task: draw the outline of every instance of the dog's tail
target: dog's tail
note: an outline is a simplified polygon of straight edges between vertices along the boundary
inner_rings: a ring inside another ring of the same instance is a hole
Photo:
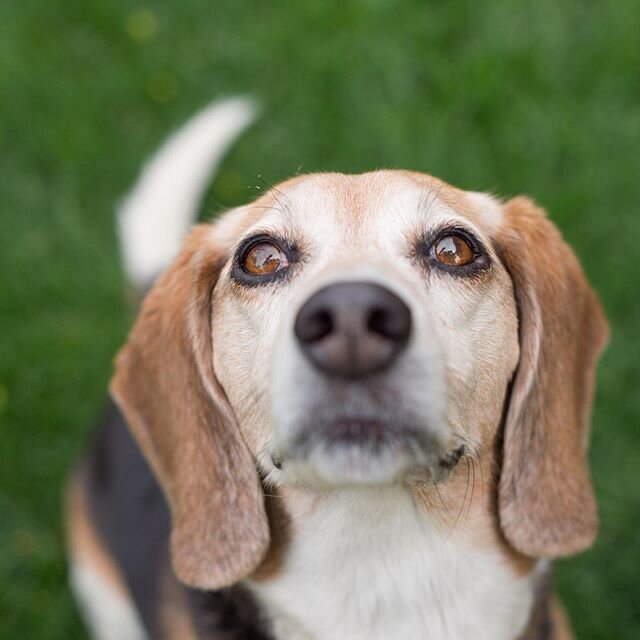
[[[178,252],[183,238],[197,217],[200,201],[226,151],[241,133],[255,118],[256,108],[248,98],[237,97],[214,102],[197,114],[168,138],[143,169],[136,183],[117,211],[118,232],[124,267],[128,280],[137,290],[142,291],[169,265]]]

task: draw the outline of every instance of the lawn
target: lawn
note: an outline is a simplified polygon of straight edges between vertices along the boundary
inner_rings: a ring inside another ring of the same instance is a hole
[[[77,639],[84,634],[67,589],[60,512],[61,489],[66,471],[82,449],[105,394],[113,356],[130,323],[114,236],[113,207],[131,184],[142,161],[165,134],[213,97],[248,91],[261,99],[264,115],[231,153],[209,194],[202,215],[251,198],[262,178],[272,183],[300,170],[358,171],[378,167],[404,167],[431,172],[459,186],[507,195],[526,192],[546,207],[578,253],[607,310],[614,336],[600,368],[591,457],[601,510],[601,536],[592,551],[557,564],[558,585],[582,640],[640,639],[640,487],[638,471],[640,464],[640,260],[640,179],[637,172],[640,143],[640,8],[635,0],[594,3],[566,0],[454,2],[411,0],[299,0],[295,3],[231,0],[133,4],[120,0],[14,0],[0,5],[0,638]]]

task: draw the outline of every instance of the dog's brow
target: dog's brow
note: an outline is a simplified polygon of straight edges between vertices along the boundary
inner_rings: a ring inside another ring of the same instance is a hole
[[[258,178],[262,183],[268,189],[267,194],[271,194],[278,206],[272,208],[280,211],[283,213],[291,214],[291,201],[288,195],[283,192],[276,187],[265,180],[262,174],[258,174]]]
[[[273,190],[269,191],[273,198],[273,203],[265,203],[262,199],[252,204],[246,205],[246,210],[261,210],[267,213],[272,211],[279,213],[282,218],[285,225],[290,224],[293,220],[293,211],[290,198],[280,191],[276,192]]]
[[[271,193],[281,209],[282,210],[291,213],[291,200],[286,194],[275,187],[271,186],[270,193]]]
[[[289,209],[284,210],[280,203],[270,205],[264,204],[250,204],[246,206],[246,210],[256,210],[273,211],[277,211],[283,213]]]
[[[426,215],[431,210],[435,203],[439,198],[441,192],[444,186],[444,183],[436,183],[430,182],[428,186],[423,187],[420,199],[419,198],[418,210]]]

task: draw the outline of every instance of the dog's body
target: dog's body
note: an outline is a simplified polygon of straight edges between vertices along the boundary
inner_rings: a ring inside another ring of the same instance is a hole
[[[412,638],[502,640],[560,640],[571,637],[564,616],[550,594],[550,558],[577,552],[592,543],[597,522],[586,462],[588,419],[595,362],[607,335],[599,305],[570,251],[543,213],[523,197],[504,204],[487,195],[459,191],[429,176],[404,172],[380,172],[358,176],[331,174],[299,177],[272,190],[255,203],[228,213],[214,225],[195,228],[173,267],[153,286],[116,368],[112,391],[121,410],[111,407],[87,461],[76,474],[68,496],[73,583],[97,638],[264,638],[298,640]],[[152,259],[132,277],[143,288],[157,265]]]
[[[295,623],[296,615],[318,630],[319,638],[415,638],[483,638],[516,637],[528,640],[569,638],[562,612],[551,599],[548,563],[540,562],[529,575],[504,566],[503,559],[489,551],[477,552],[449,541],[453,533],[422,524],[411,500],[403,489],[356,491],[332,499],[308,521],[308,533],[289,551],[293,568],[274,581],[269,579],[270,568],[265,565],[255,581],[215,592],[202,592],[182,586],[173,575],[168,554],[170,517],[163,495],[116,406],[108,406],[88,458],[75,477],[69,507],[73,517],[70,528],[74,558],[72,581],[97,638],[245,639],[307,638],[305,629]],[[282,598],[293,615],[282,614],[282,609],[268,604]],[[340,611],[339,616],[327,616],[326,611]],[[270,505],[277,523],[277,505]],[[512,635],[513,629],[524,629],[517,637]]]

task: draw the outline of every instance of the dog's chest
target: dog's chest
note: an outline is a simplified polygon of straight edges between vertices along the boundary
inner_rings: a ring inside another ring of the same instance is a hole
[[[519,576],[494,552],[464,548],[449,531],[440,531],[418,512],[408,492],[399,489],[342,492],[331,498],[302,523],[289,546],[282,571],[270,580],[249,584],[273,621],[277,640],[379,640],[415,640],[421,638],[428,640],[511,640],[519,635],[527,621],[533,598],[532,578]]]

